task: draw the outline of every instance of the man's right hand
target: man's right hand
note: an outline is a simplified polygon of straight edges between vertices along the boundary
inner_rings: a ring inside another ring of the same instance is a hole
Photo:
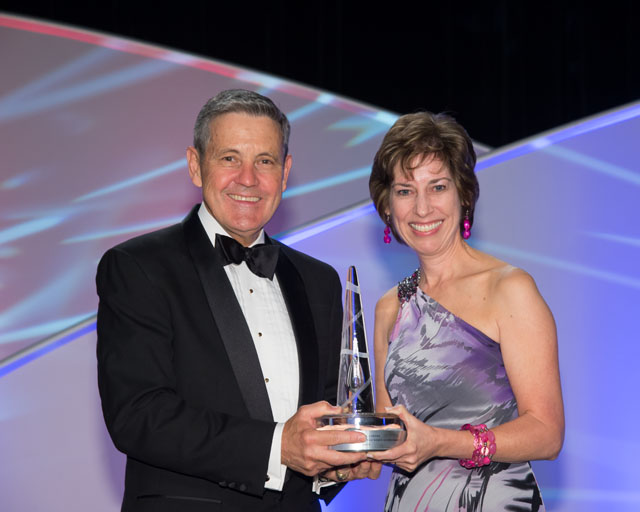
[[[366,453],[362,452],[350,453],[338,451],[328,448],[333,445],[345,443],[358,443],[366,440],[365,435],[359,432],[336,430],[316,430],[316,419],[324,415],[341,413],[341,409],[326,402],[319,402],[303,406],[284,425],[282,436],[281,462],[291,469],[309,476],[314,476],[321,472],[331,468],[355,464],[366,459]]]

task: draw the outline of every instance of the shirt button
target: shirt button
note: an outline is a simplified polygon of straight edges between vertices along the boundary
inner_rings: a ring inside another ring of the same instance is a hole
[[[265,383],[268,383],[269,382],[269,378],[265,378]]]
[[[253,289],[249,289],[249,293],[252,294],[254,293],[254,290]]]
[[[258,332],[258,337],[262,337],[262,333],[260,332]]]

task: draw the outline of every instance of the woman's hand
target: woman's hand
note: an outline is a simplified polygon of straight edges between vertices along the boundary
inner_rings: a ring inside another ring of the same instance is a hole
[[[436,456],[438,443],[438,434],[436,429],[424,423],[409,413],[403,405],[398,405],[387,409],[387,412],[397,414],[405,424],[407,431],[407,437],[404,443],[388,450],[380,452],[369,452],[366,456],[370,459],[385,463],[390,463],[408,472],[412,472],[425,461]]]

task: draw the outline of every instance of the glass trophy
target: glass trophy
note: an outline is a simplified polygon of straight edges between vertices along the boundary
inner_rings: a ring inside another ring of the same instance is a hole
[[[365,326],[358,278],[356,268],[352,265],[348,271],[346,286],[337,398],[337,404],[343,409],[341,414],[323,416],[317,419],[317,428],[321,430],[336,429],[362,432],[367,438],[364,442],[340,444],[331,447],[336,450],[352,452],[361,451],[379,451],[388,449],[403,442],[406,437],[405,425],[396,414],[375,412],[374,397]]]

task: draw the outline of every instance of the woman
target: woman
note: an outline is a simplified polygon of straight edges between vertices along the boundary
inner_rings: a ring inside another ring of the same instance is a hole
[[[369,458],[394,465],[385,511],[545,510],[528,460],[556,458],[563,444],[564,420],[558,365],[555,323],[532,278],[525,272],[471,247],[464,241],[470,234],[479,187],[474,172],[476,158],[472,143],[465,130],[449,116],[424,112],[402,116],[387,133],[375,158],[370,181],[370,192],[378,212],[385,223],[385,241],[390,241],[389,231],[418,254],[420,269],[384,295],[376,305],[375,344],[377,408],[397,413],[407,425],[407,441],[388,451],[371,453]]]

